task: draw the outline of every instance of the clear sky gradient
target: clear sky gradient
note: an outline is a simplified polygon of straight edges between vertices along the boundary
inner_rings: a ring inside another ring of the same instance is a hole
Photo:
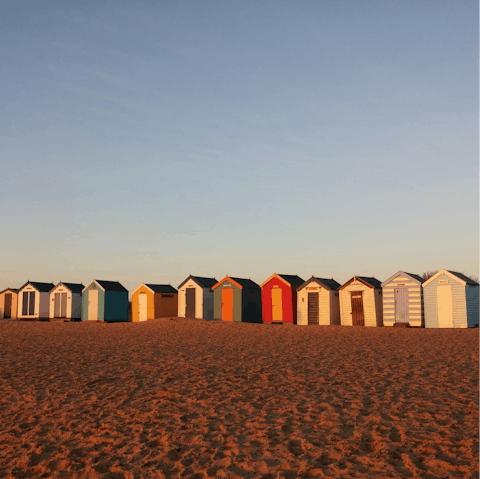
[[[385,279],[400,270],[416,273],[443,267],[478,275],[478,55],[478,1],[265,1],[87,2],[34,0],[2,2],[0,17],[0,180],[0,290],[29,280],[87,282],[94,278],[120,281],[131,291],[142,282],[178,284],[190,274],[220,278],[227,274],[261,282],[274,272],[334,278],[342,283],[355,274]]]

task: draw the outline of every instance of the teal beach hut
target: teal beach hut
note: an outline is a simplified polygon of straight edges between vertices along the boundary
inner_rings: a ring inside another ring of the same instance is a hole
[[[128,290],[122,286],[119,282],[114,281],[92,280],[83,290],[82,303],[82,321],[98,321],[113,322],[128,321]]]

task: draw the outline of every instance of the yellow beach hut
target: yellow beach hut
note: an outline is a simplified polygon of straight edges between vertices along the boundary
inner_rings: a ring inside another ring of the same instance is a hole
[[[178,313],[178,291],[170,285],[147,284],[143,283],[132,293],[132,322],[139,322],[162,317],[176,317]]]

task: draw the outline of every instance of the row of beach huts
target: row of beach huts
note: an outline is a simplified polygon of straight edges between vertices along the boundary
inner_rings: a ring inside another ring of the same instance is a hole
[[[142,284],[132,293],[131,312],[129,308],[129,292],[118,281],[93,280],[87,285],[62,282],[58,284],[28,281],[19,289],[8,288],[0,293],[0,319],[80,321],[142,321],[164,317],[178,317],[216,319],[239,322],[292,323],[300,325],[401,326],[436,328],[463,328],[479,326],[479,284],[461,273],[442,269],[426,281],[418,275],[399,271],[382,283],[374,277],[354,276],[342,286],[333,279],[313,277],[306,281],[295,275],[274,274],[260,285],[251,280],[227,276],[221,280],[190,275],[177,289],[170,285],[156,284]]]

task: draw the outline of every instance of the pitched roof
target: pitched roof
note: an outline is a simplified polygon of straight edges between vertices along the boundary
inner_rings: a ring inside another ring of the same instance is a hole
[[[258,284],[249,279],[238,278],[232,277],[227,277],[241,285],[243,288],[252,289],[259,289],[260,287]]]
[[[476,286],[479,284],[473,280],[462,273],[451,271],[448,272],[454,275],[460,279],[466,282],[467,284]]]
[[[375,288],[381,288],[381,282],[377,279],[373,277],[364,277],[358,276],[356,277],[371,285]]]
[[[49,292],[56,286],[52,283],[36,282],[31,281],[27,281],[20,289],[22,289],[29,284],[33,286],[40,292]]]
[[[190,279],[194,280],[200,287],[205,288],[210,288],[218,282],[215,278],[210,278],[194,276],[191,275],[177,287],[179,289]]]
[[[215,278],[209,278],[194,276],[192,276],[192,280],[193,279],[201,286],[206,288],[210,288],[215,284],[218,282]]]
[[[327,286],[332,290],[338,290],[340,287],[342,285],[333,279],[317,278],[315,277],[316,280],[326,285]]]
[[[10,291],[14,293],[18,293],[19,289],[9,288],[7,288],[2,291],[0,291],[0,295],[1,294],[5,292]]]
[[[331,290],[338,290],[341,286],[338,282],[333,279],[318,278],[313,276],[308,280],[306,281],[297,289],[298,292],[301,288],[302,289],[312,282],[316,282]]]
[[[296,275],[289,275],[273,273],[272,275],[259,285],[261,289],[262,288],[274,279],[277,279],[289,286],[294,287],[295,291],[297,289],[296,287],[301,285],[302,283],[303,285],[304,280]]]
[[[283,279],[292,285],[297,286],[295,285],[300,285],[304,283],[304,280],[297,275],[289,275],[279,274],[277,275],[283,278]]]
[[[145,286],[146,286],[156,293],[178,293],[177,289],[176,289],[170,285],[147,284],[146,284],[145,282]]]
[[[342,290],[352,283],[353,281],[358,280],[363,283],[367,286],[372,286],[370,287],[381,289],[382,286],[380,281],[375,278],[371,277],[368,277],[354,276],[340,287],[339,290]]]
[[[84,285],[80,283],[71,283],[61,282],[61,284],[65,286],[67,288],[73,293],[79,293],[83,291],[84,287]]]
[[[98,284],[100,284],[105,291],[124,292],[128,292],[128,290],[122,286],[119,282],[115,281],[95,280]]]
[[[406,274],[422,283],[426,280],[425,279],[418,275],[406,272],[403,272]]]
[[[438,271],[421,285],[424,288],[431,284],[437,278],[442,275],[450,276],[452,279],[456,280],[458,279],[463,284],[467,284],[473,286],[478,286],[478,284],[470,278],[461,273],[457,272],[449,271],[443,268]]]
[[[412,279],[419,282],[421,284],[425,281],[423,278],[418,275],[406,272],[400,270],[396,273],[381,283],[382,287],[386,286],[388,284],[396,278],[402,275],[406,275],[410,277]]]
[[[234,277],[227,276],[215,284],[212,288],[213,291],[226,281],[230,281],[235,284],[235,285],[241,289],[245,288],[248,289],[260,289],[260,286],[256,283],[249,279],[238,278]]]

